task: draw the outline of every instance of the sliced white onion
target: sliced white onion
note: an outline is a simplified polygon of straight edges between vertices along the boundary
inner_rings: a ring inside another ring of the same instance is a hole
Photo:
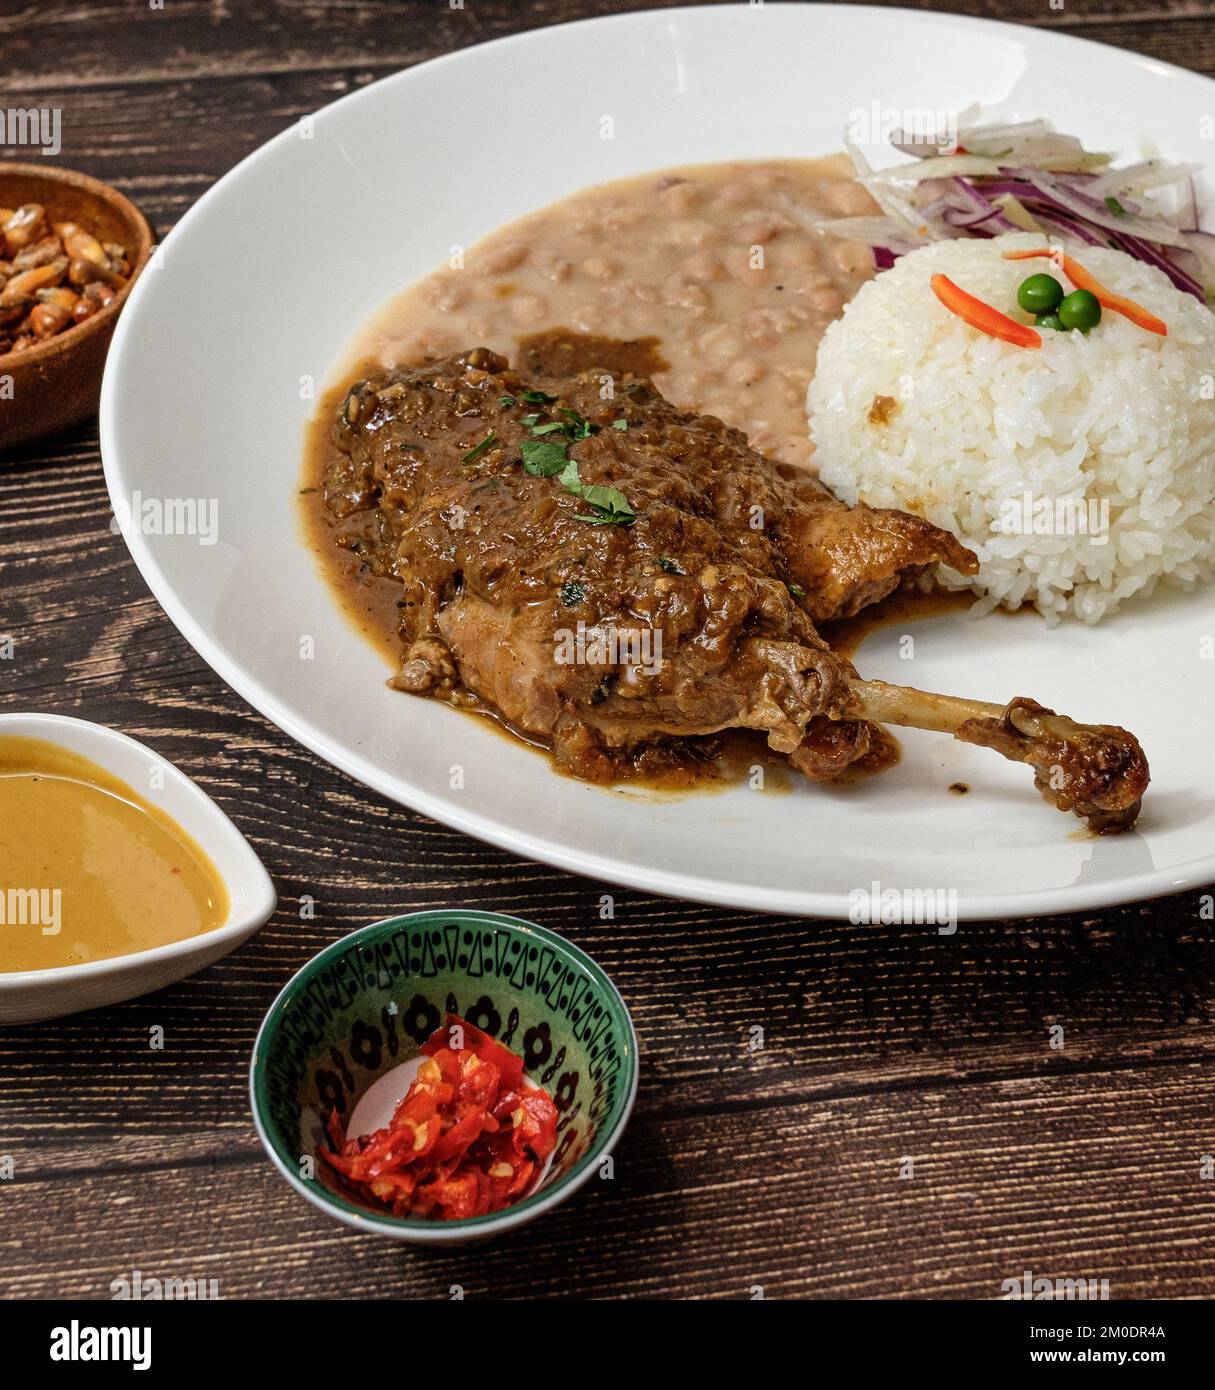
[[[1023,230],[1045,234],[1044,228],[1012,193],[999,194],[992,200],[1008,220]]]
[[[1110,170],[1094,179],[1084,190],[1092,197],[1099,198],[1121,192],[1129,194],[1137,193],[1179,182],[1200,170],[1201,166],[1195,163],[1173,164],[1153,159],[1119,169]]]
[[[927,179],[947,177],[997,177],[1009,169],[1019,167],[1020,161],[1006,153],[997,158],[975,154],[963,154],[928,158],[887,168],[871,177],[886,183],[918,183]],[[1052,155],[1031,152],[1033,166],[1048,172],[1082,172],[1087,169],[1103,167],[1111,156],[1081,152]]]
[[[783,208],[804,227],[810,230],[835,236],[868,240],[875,244],[883,244],[883,239],[888,237],[896,230],[889,218],[874,216],[861,216],[827,219],[819,218],[794,204],[784,203]]]
[[[1198,231],[1182,232],[1186,249],[1194,258],[1197,263],[1199,272],[1196,277],[1209,295],[1215,288],[1215,237],[1210,233]]]
[[[923,217],[905,195],[892,189],[875,174],[861,150],[846,134],[845,147],[856,171],[858,181],[870,194],[886,216],[890,218],[904,235],[920,241],[925,239],[925,223]]]
[[[1018,169],[1015,176],[1032,184],[1046,197],[1054,201],[1080,219],[1114,232],[1138,237],[1158,244],[1180,246],[1185,244],[1181,233],[1169,224],[1159,219],[1150,219],[1129,214],[1116,215],[1099,202],[1093,207],[1094,200],[1087,193],[1081,196],[1061,181],[1038,169]]]
[[[937,178],[994,176],[1000,173],[1000,162],[987,157],[971,155],[953,155],[932,157],[888,168],[871,177],[884,183],[914,184]]]
[[[1055,133],[1044,119],[984,125],[975,120],[982,108],[972,107],[960,114],[957,128],[958,154],[944,154],[907,142],[903,153],[922,156],[878,172],[847,134],[844,142],[858,182],[870,193],[884,215],[825,219],[793,204],[786,208],[799,223],[828,235],[854,238],[899,255],[929,242],[984,233],[984,228],[1014,226],[1084,243],[1117,245],[1144,261],[1174,272],[1174,283],[1198,281],[1215,297],[1215,235],[1199,230],[1193,176],[1201,166],[1148,158],[1119,169],[1108,168],[1112,155],[1086,151],[1077,137]],[[1031,185],[1054,210],[1043,207],[1033,212],[1013,193],[990,190],[1017,181]],[[1165,190],[1160,198],[1147,197],[1151,190]],[[1121,210],[1115,213],[1105,199],[1114,200]],[[982,215],[988,201],[997,211]]]
[[[968,139],[977,138],[1023,138],[1053,134],[1047,122],[1043,119],[1035,119],[1026,121],[1001,124],[996,123],[988,124],[979,123],[968,124],[960,120],[958,126],[959,140],[964,136]]]

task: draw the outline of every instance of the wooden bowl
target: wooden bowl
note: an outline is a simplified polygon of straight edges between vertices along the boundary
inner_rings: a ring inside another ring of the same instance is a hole
[[[15,208],[30,202],[43,204],[52,222],[75,221],[102,241],[119,243],[126,249],[133,273],[112,302],[88,319],[27,350],[0,355],[0,451],[58,433],[96,414],[105,359],[117,318],[135,280],[149,260],[155,242],[152,229],[138,208],[114,188],[82,173],[30,163],[0,162],[0,206]]]

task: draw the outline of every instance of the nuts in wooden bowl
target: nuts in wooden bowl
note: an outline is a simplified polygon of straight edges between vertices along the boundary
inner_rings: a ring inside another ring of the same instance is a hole
[[[44,206],[33,201],[15,209],[0,207],[0,354],[23,351],[90,317],[112,302],[131,274],[131,264],[126,249],[116,242],[101,242],[90,231],[73,220],[52,223]]]
[[[0,247],[0,452],[76,425],[96,412],[107,349],[119,314],[134,283],[152,255],[153,233],[142,213],[119,190],[86,175],[46,164],[0,163]]]

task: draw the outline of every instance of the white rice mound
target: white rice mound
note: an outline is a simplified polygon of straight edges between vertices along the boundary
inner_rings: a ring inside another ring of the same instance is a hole
[[[986,609],[1032,602],[1050,623],[1069,614],[1093,624],[1131,596],[1147,597],[1161,580],[1188,590],[1215,576],[1215,314],[1173,286],[1162,273],[1116,250],[1085,247],[1074,255],[1107,289],[1131,298],[1166,321],[1167,337],[1148,332],[1109,310],[1088,334],[1042,329],[1042,349],[1024,349],[991,338],[944,308],[929,286],[935,272],[1022,323],[1030,320],[1016,305],[1016,288],[1030,273],[1051,272],[1068,292],[1071,282],[1046,259],[1006,261],[1002,251],[1047,245],[1042,236],[1019,233],[988,240],[958,239],[919,248],[864,285],[822,340],[807,401],[816,470],[843,500],[911,511],[952,532],[979,555],[981,570],[973,579],[942,568],[938,577],[950,589],[974,588]]]

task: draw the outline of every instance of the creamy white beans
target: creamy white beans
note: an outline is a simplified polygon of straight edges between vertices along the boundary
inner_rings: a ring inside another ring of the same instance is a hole
[[[378,358],[387,366],[418,363],[482,344],[520,362],[519,340],[544,330],[562,328],[612,339],[654,338],[664,369],[653,372],[654,383],[669,399],[686,408],[717,416],[748,434],[755,448],[790,464],[805,464],[811,453],[803,405],[821,334],[873,269],[868,245],[827,237],[808,228],[809,220],[874,212],[868,196],[853,179],[846,157],[828,159],[732,162],[667,170],[589,188],[494,232],[468,251],[461,265],[445,265],[397,296],[372,319],[357,343],[355,356]]]

